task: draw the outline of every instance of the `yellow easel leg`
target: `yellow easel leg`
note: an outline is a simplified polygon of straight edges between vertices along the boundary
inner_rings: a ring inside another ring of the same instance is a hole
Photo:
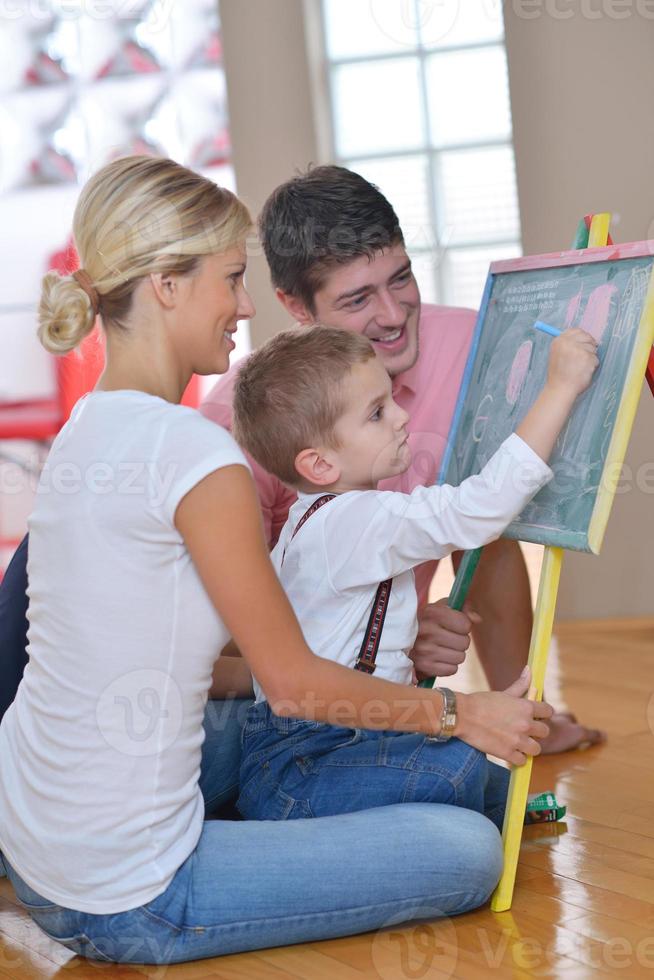
[[[600,247],[606,245],[609,232],[611,217],[611,213],[599,213],[592,216],[589,234],[588,247]]]
[[[561,548],[545,547],[528,661],[532,674],[532,689],[529,695],[537,701],[542,698],[546,666],[553,624],[563,553]],[[529,757],[524,765],[512,768],[507,805],[503,828],[504,866],[503,873],[491,900],[491,910],[500,912],[508,910],[511,906],[533,759]]]

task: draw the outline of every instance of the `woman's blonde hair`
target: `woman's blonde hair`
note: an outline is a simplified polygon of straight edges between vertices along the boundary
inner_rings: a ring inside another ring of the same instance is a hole
[[[125,326],[124,320],[130,309],[134,290],[142,278],[152,273],[192,274],[204,255],[221,253],[244,241],[252,224],[246,206],[231,192],[169,159],[140,156],[130,156],[113,161],[98,171],[84,186],[76,207],[73,222],[73,234],[80,261],[98,295],[99,309],[104,325]],[[38,315],[38,335],[44,347],[52,353],[63,354],[75,348],[93,328],[95,315],[89,294],[73,276],[50,272],[44,276]]]

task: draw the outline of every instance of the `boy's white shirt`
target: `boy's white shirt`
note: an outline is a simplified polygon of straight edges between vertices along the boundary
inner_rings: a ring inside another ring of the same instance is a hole
[[[297,616],[308,644],[315,654],[353,668],[357,658],[378,584],[388,578],[394,579],[377,657],[375,676],[403,684],[412,684],[413,666],[408,656],[417,635],[417,601],[412,568],[424,561],[444,557],[453,551],[476,548],[495,540],[553,475],[548,465],[516,434],[510,435],[479,474],[454,487],[447,485],[417,488],[410,493],[370,490],[341,493],[314,513],[293,538],[293,533],[305,512],[323,493],[299,494],[272,554],[273,564]],[[255,679],[256,700],[266,699]]]

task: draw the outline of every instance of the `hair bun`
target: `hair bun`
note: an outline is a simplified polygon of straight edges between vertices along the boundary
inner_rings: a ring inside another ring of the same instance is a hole
[[[75,349],[92,330],[95,320],[95,316],[89,296],[81,284],[71,276],[61,277],[58,272],[50,271],[43,277],[41,298],[38,313],[38,336],[45,349],[54,354],[63,354]]]

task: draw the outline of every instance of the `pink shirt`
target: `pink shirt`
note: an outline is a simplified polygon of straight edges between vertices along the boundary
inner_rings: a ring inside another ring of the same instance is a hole
[[[435,483],[438,476],[474,330],[476,313],[468,309],[423,305],[419,326],[419,356],[414,366],[393,379],[394,400],[409,413],[409,441],[412,451],[412,464],[407,472],[398,477],[382,481],[378,489],[409,492],[417,486],[429,486]],[[265,530],[270,547],[274,546],[297,495],[248,456],[257,486],[263,514]],[[216,384],[204,401],[200,410],[206,417],[231,431],[233,390],[238,372],[238,363]],[[427,602],[428,588],[438,563],[432,560],[414,569],[419,603]]]

